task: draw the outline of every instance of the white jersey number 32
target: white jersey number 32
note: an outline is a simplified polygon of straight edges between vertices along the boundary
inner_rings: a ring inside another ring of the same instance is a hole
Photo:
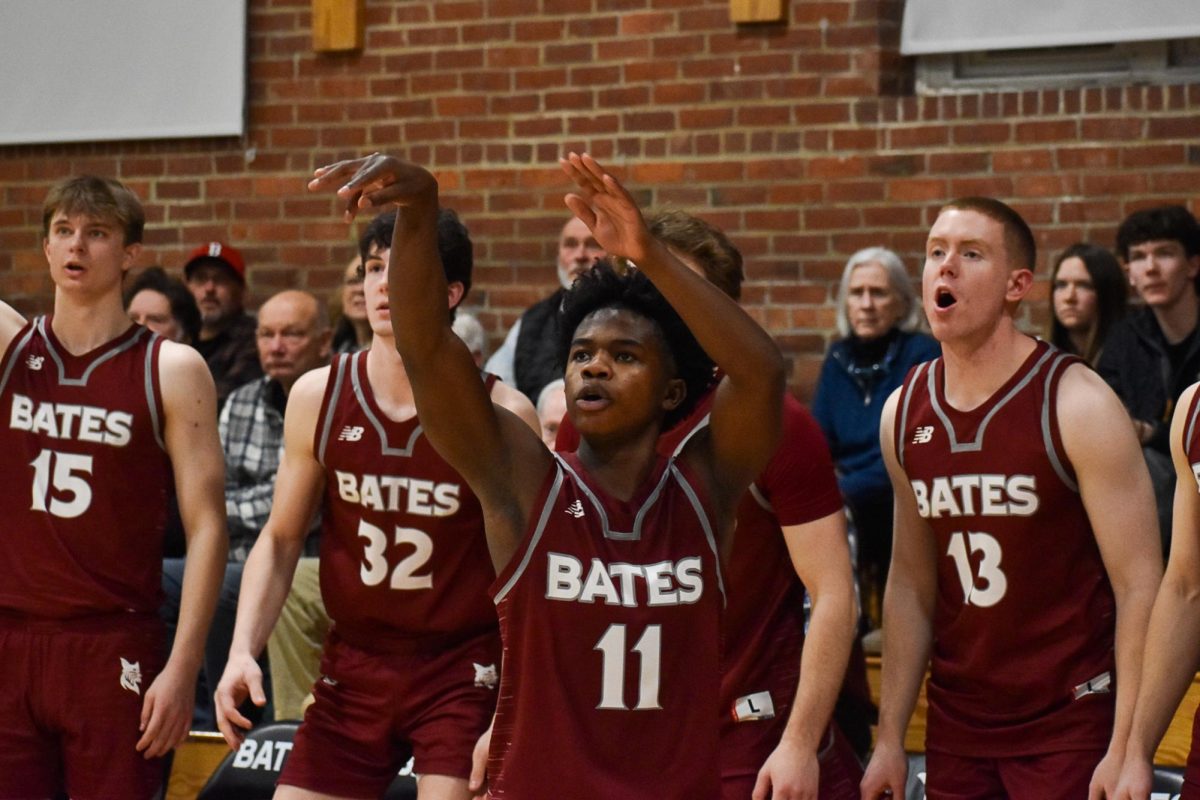
[[[954,561],[962,587],[965,604],[981,607],[992,607],[1004,597],[1007,587],[1007,579],[1000,567],[1002,555],[1000,543],[990,534],[978,532],[955,532],[951,537],[947,553]],[[977,573],[972,569],[971,554],[981,554]]]

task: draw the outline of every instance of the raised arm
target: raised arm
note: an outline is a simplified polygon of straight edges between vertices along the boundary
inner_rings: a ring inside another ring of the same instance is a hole
[[[1162,558],[1152,488],[1143,457],[1120,400],[1098,375],[1079,363],[1068,368],[1060,384],[1057,413],[1065,450],[1075,471],[1081,495],[1116,601],[1116,713],[1110,747],[1094,774],[1090,797],[1114,795],[1132,722],[1135,699],[1139,690],[1146,627],[1162,574]]]
[[[195,682],[222,579],[228,551],[223,496],[223,458],[217,434],[215,388],[208,369],[199,354],[191,348],[164,341],[159,357],[159,375],[164,407],[164,442],[175,476],[175,487],[187,544],[187,550],[178,626],[167,664],[146,693],[142,713],[142,736],[136,747],[150,757],[162,756],[185,738],[191,721]]]
[[[1151,787],[1154,754],[1200,663],[1200,492],[1184,446],[1184,433],[1188,422],[1187,415],[1199,384],[1194,384],[1185,391],[1177,403],[1170,434],[1171,451],[1176,473],[1172,536],[1167,567],[1153,606],[1147,631],[1143,669],[1117,795],[1118,800],[1147,800]]]
[[[313,454],[313,442],[322,398],[330,369],[326,367],[304,374],[290,391],[284,422],[284,451],[276,477],[274,502],[270,514],[245,563],[239,597],[236,622],[227,665],[214,694],[218,727],[231,747],[238,747],[251,723],[237,710],[247,696],[260,707],[267,702],[256,658],[265,645],[285,602],[313,515],[321,500],[325,472]]]
[[[931,531],[919,513],[913,491],[898,461],[894,444],[895,412],[901,390],[897,389],[887,400],[882,414],[880,430],[881,449],[894,491],[894,538],[892,559],[883,604],[884,657],[877,743],[862,783],[862,800],[874,800],[889,793],[893,798],[904,797],[907,765],[904,743],[905,732],[914,709],[928,662],[932,641],[932,622],[936,597],[937,548]]]
[[[570,210],[590,228],[598,243],[609,253],[627,257],[653,281],[726,377],[717,390],[710,418],[710,467],[721,502],[727,507],[735,502],[772,455],[779,438],[785,377],[783,359],[775,342],[738,304],[703,277],[691,271],[649,232],[637,205],[628,192],[589,155],[571,154],[560,162],[578,189],[564,198]]]
[[[490,520],[497,514],[509,515],[509,524],[488,526],[489,539],[504,534],[513,546],[553,458],[524,421],[492,404],[468,349],[453,331],[446,311],[447,286],[437,247],[438,185],[433,176],[423,168],[392,157],[375,155],[319,169],[309,187],[314,190],[337,187],[338,197],[346,202],[349,219],[359,210],[398,207],[388,271],[390,311],[395,340],[413,390],[418,415],[431,444],[464,477],[480,499]]]

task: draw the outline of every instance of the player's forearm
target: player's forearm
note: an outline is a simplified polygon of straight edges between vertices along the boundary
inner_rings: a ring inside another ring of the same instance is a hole
[[[450,325],[447,307],[447,284],[438,249],[438,187],[431,175],[427,186],[398,211],[394,227],[388,276],[388,291],[391,320],[397,348],[408,367],[412,369],[435,357],[440,345],[446,340]]]
[[[1132,723],[1135,703],[1141,682],[1143,653],[1146,640],[1146,634],[1158,581],[1147,581],[1135,583],[1122,590],[1115,588],[1117,612],[1115,639],[1116,683],[1116,708],[1110,748],[1124,753]]]
[[[812,610],[801,659],[801,668],[796,697],[783,736],[792,738],[803,748],[815,751],[829,722],[841,688],[855,632],[856,605],[851,584],[846,592],[825,592],[813,595]]]
[[[1150,761],[1194,675],[1200,647],[1200,586],[1185,585],[1168,574],[1156,598],[1146,635],[1146,647],[1142,673],[1127,749],[1128,756],[1140,756]]]
[[[255,659],[261,653],[277,621],[290,589],[296,566],[303,551],[303,536],[278,537],[268,527],[259,537],[245,562],[238,604],[235,627],[230,654],[246,654]]]
[[[902,747],[908,724],[914,710],[928,663],[932,639],[932,626],[930,616],[922,611],[922,607],[910,589],[895,587],[890,580],[884,602],[884,642],[882,680],[878,733],[878,741]]]
[[[170,657],[171,661],[193,673],[198,671],[203,660],[205,643],[220,591],[228,554],[228,541],[218,519],[198,527],[188,538],[187,549],[181,593],[179,618]]]

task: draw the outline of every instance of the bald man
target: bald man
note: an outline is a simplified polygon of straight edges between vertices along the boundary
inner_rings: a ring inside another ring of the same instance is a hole
[[[561,287],[548,297],[527,309],[510,330],[503,344],[487,362],[485,369],[522,392],[535,404],[542,388],[552,381],[563,377],[563,366],[557,363],[557,313],[565,292],[580,275],[589,270],[597,260],[605,257],[605,252],[582,221],[572,216],[564,225],[559,235],[557,255],[557,272]]]
[[[259,309],[256,336],[258,356],[264,375],[232,391],[221,411],[218,428],[225,459],[225,499],[229,530],[229,557],[218,607],[206,645],[204,675],[208,688],[214,688],[222,673],[232,638],[243,563],[269,514],[283,442],[283,414],[289,392],[301,375],[328,362],[330,351],[331,331],[324,305],[308,292],[287,290],[270,297]],[[169,627],[176,616],[182,584],[183,559],[164,559],[163,587],[167,598],[163,613]],[[207,702],[197,709],[195,722],[198,727],[212,729],[211,694],[206,695]]]

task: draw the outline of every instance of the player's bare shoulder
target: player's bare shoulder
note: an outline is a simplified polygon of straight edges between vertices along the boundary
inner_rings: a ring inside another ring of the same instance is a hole
[[[26,319],[17,311],[5,302],[0,301],[0,354],[5,353],[16,335],[26,323]]]
[[[165,409],[168,415],[196,405],[211,406],[214,419],[216,412],[216,393],[214,381],[206,363],[198,351],[190,346],[170,341],[162,341],[158,362],[159,378]]]
[[[496,381],[490,393],[493,404],[505,409],[518,417],[524,422],[536,433],[540,435],[540,424],[534,404],[520,391],[500,381]]]
[[[1093,437],[1096,431],[1108,431],[1107,425],[1119,425],[1124,429],[1132,430],[1130,419],[1118,397],[1103,379],[1092,369],[1082,362],[1074,362],[1066,367],[1058,385],[1055,411],[1064,439],[1064,444],[1070,449],[1073,441],[1082,437]]]

